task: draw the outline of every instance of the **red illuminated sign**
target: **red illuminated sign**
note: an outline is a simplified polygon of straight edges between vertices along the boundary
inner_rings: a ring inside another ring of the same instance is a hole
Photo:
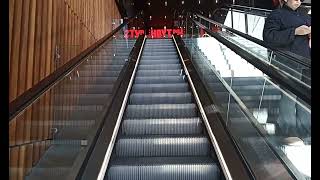
[[[184,33],[182,28],[178,29],[153,29],[149,31],[149,37],[152,38],[162,38],[166,37],[171,38],[172,35],[175,34],[179,35],[183,35]],[[140,35],[142,35],[144,34],[144,30],[125,30],[125,33],[124,37],[127,38],[136,38]]]

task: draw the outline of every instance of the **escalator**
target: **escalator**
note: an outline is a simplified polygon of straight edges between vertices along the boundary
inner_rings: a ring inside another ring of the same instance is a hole
[[[284,95],[282,88],[269,83],[273,81],[254,66],[247,68],[248,60],[233,52],[234,56],[228,56],[226,48],[215,48],[211,42],[207,49],[199,46],[201,39],[193,35],[182,40],[176,35],[171,39],[143,39],[141,35],[137,40],[120,39],[126,36],[124,32],[114,32],[109,40],[81,61],[79,66],[73,67],[72,71],[44,93],[49,94],[51,101],[49,105],[32,107],[33,112],[48,111],[48,115],[40,115],[43,119],[29,119],[34,123],[30,130],[35,127],[39,129],[45,127],[53,132],[48,144],[45,148],[37,149],[36,142],[25,148],[25,144],[9,146],[9,153],[19,152],[22,157],[18,166],[10,165],[11,174],[19,174],[20,179],[82,179],[131,180],[164,179],[169,180],[188,179],[192,180],[233,179],[301,179],[300,170],[289,164],[290,160],[281,151],[277,152],[270,148],[279,149],[291,145],[280,143],[273,146],[267,140],[283,138],[278,124],[280,111],[279,105]],[[31,155],[32,163],[28,168],[24,168],[24,154]],[[193,26],[188,32],[200,32],[199,27]],[[306,133],[307,138],[303,139],[311,148],[311,139],[308,143],[309,134]],[[255,73],[250,76],[237,76],[245,72]],[[23,169],[23,173],[15,173],[16,169]],[[27,116],[28,111],[24,110],[21,114]],[[265,109],[267,116],[260,117]],[[40,100],[47,96],[40,94]],[[24,119],[16,122],[22,124]],[[298,102],[292,98],[293,104]],[[220,56],[222,51],[224,57]]]
[[[105,179],[111,180],[158,179],[176,180],[177,179],[192,179],[196,180],[213,179],[223,179],[224,177],[214,150],[211,144],[197,106],[181,66],[178,55],[172,40],[168,39],[147,39],[145,45],[132,88],[127,106],[109,164]]]

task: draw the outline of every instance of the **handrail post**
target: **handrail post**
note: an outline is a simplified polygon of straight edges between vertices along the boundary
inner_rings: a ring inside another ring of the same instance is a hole
[[[234,28],[233,19],[233,9],[231,7],[231,27]]]
[[[248,34],[248,23],[247,12],[246,10],[244,16],[245,14],[245,33]]]

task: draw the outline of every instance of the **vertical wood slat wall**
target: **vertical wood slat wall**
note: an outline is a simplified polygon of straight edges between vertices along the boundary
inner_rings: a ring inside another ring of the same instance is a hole
[[[33,86],[70,60],[72,58],[84,50],[107,34],[112,31],[112,19],[117,19],[121,18],[114,0],[9,0],[9,102],[11,102]],[[31,167],[35,165],[50,144],[50,124],[52,124],[52,108],[45,111],[40,111],[38,107],[51,107],[50,105],[53,101],[52,96],[52,91],[49,91],[33,105],[17,117],[10,121],[9,126],[9,145],[10,175],[10,179],[22,179],[29,172]],[[60,59],[55,59],[56,46],[60,55]]]

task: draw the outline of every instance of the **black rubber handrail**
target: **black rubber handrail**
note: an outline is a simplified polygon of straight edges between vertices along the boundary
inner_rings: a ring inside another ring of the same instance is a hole
[[[134,17],[131,17],[115,29],[102,38],[82,52],[73,58],[65,64],[59,68],[51,74],[42,80],[37,84],[25,92],[14,100],[9,104],[9,122],[17,115],[36,100],[38,98],[50,88],[61,80],[69,73],[72,71],[89,56],[98,48],[103,45],[103,44],[123,27],[129,23],[133,18]]]
[[[205,30],[208,34],[216,39],[230,49],[247,61],[267,75],[282,86],[284,87],[311,106],[311,87],[310,87],[298,80],[287,75],[270,65],[262,61],[256,57],[245,50],[240,48],[236,45],[232,43],[217,33],[213,32],[206,27],[200,23],[190,18],[189,18],[193,23],[199,26]]]
[[[220,23],[213,20],[205,17],[199,14],[194,14],[197,16],[211,23],[221,27],[244,38],[249,40],[259,45],[271,50],[280,55],[285,57],[302,65],[308,68],[311,68],[311,60],[302,56],[297,55],[292,53],[288,53],[278,49],[276,49],[273,47],[272,47],[263,41],[261,40],[244,33],[239,31]]]

